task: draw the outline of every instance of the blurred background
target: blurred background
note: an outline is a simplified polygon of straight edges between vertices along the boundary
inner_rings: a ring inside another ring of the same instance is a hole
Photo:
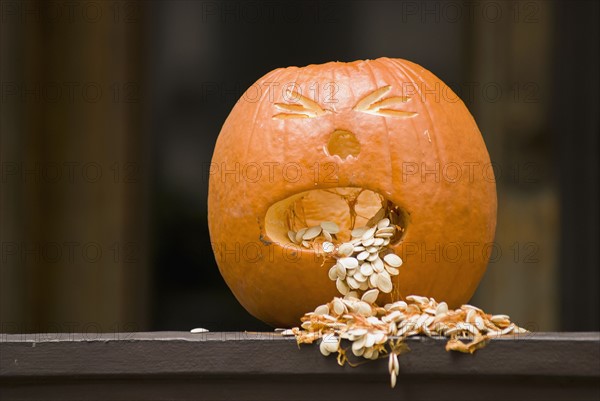
[[[431,70],[458,93],[477,120],[496,168],[499,208],[495,253],[472,303],[492,313],[507,313],[521,325],[533,330],[599,330],[598,186],[599,4],[593,1],[312,1],[308,2],[166,1],[1,1],[0,270],[0,332],[102,332],[207,328],[211,330],[271,330],[242,309],[220,277],[210,246],[207,225],[207,168],[220,127],[237,99],[255,80],[276,67],[381,57],[407,58]]]

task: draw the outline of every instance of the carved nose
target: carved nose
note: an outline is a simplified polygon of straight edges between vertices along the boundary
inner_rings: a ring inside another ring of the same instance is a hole
[[[330,155],[338,155],[343,161],[349,156],[357,157],[360,152],[361,144],[353,133],[349,131],[337,129],[331,135],[327,147],[327,153]]]

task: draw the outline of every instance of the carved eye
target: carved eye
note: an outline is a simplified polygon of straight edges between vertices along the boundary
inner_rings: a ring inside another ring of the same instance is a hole
[[[403,96],[393,96],[380,100],[392,89],[389,85],[376,90],[362,99],[353,109],[357,111],[380,116],[402,118],[413,117],[419,113],[409,111],[405,111],[389,108],[391,107],[403,105],[411,100],[411,97]]]
[[[275,103],[276,108],[283,112],[274,115],[273,118],[280,119],[307,118],[315,118],[329,113],[329,111],[323,108],[316,102],[294,91],[288,91],[286,98],[297,101],[297,103]]]

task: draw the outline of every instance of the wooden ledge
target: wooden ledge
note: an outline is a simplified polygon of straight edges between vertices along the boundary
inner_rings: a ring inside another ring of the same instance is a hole
[[[184,332],[156,332],[152,333],[68,333],[0,335],[0,399],[306,399],[437,399],[499,399],[514,398],[525,399],[598,398],[600,394],[600,333],[529,333],[492,340],[485,348],[472,355],[444,351],[446,339],[412,338],[406,341],[412,351],[400,357],[401,371],[397,389],[388,389],[387,359],[370,362],[356,368],[338,366],[333,356],[323,357],[315,345],[297,346],[294,338],[271,333],[220,332],[195,334]],[[123,391],[131,396],[122,397]]]

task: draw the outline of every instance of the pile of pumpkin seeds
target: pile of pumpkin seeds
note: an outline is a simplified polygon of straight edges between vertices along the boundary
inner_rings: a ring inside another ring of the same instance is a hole
[[[449,337],[445,350],[472,353],[481,348],[492,338],[513,333],[524,333],[528,331],[511,322],[507,315],[488,315],[473,305],[464,305],[455,310],[449,310],[445,302],[438,303],[433,298],[411,295],[400,301],[380,307],[376,302],[380,292],[390,293],[393,287],[391,277],[399,274],[402,259],[387,248],[399,227],[378,212],[376,221],[370,220],[368,226],[352,229],[351,240],[338,245],[334,243],[339,230],[337,223],[325,222],[320,225],[289,232],[288,236],[292,242],[314,249],[316,238],[324,239],[319,244],[322,251],[334,257],[337,262],[328,270],[329,279],[336,281],[336,287],[343,297],[335,297],[331,302],[317,307],[314,311],[305,314],[300,328],[281,331],[282,335],[294,335],[298,343],[312,343],[320,339],[320,352],[326,356],[336,352],[339,365],[353,364],[348,357],[348,350],[356,357],[374,360],[387,356],[391,387],[395,387],[400,368],[398,355],[409,350],[403,340],[408,336],[424,335],[430,337]],[[342,340],[352,344],[344,348]]]
[[[374,303],[368,292],[360,299],[347,295],[342,298],[337,297],[327,304],[317,307],[314,312],[307,313],[302,319],[301,328],[293,328],[283,334],[295,335],[298,343],[311,343],[320,339],[320,352],[326,356],[332,353],[338,353],[338,364],[343,365],[349,361],[348,356],[349,351],[356,357],[374,360],[388,355],[391,385],[394,388],[399,370],[398,355],[409,350],[402,341],[409,336],[424,335],[430,337],[450,337],[445,350],[472,353],[486,344],[489,339],[511,333],[520,334],[528,331],[511,322],[507,315],[487,315],[480,309],[471,305],[463,305],[455,310],[449,310],[445,302],[438,303],[432,298],[417,296],[407,296],[405,301],[398,301],[381,307]],[[345,348],[341,340],[346,340],[351,344]]]

